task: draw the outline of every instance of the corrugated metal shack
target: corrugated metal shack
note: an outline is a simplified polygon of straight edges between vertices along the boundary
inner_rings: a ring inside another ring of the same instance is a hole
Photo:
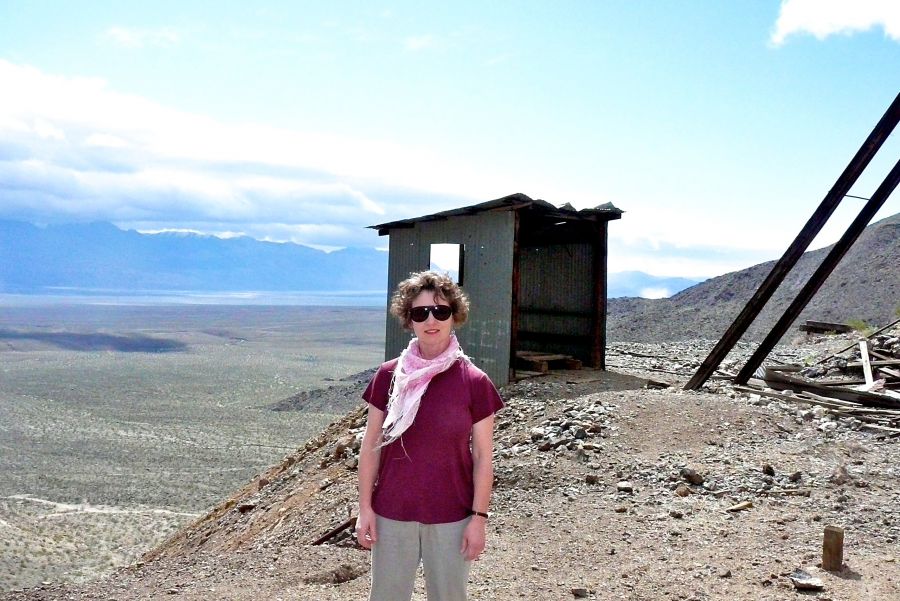
[[[609,203],[590,209],[576,210],[567,204],[561,207],[519,193],[479,204],[425,216],[371,226],[382,235],[390,235],[388,285],[389,295],[408,274],[430,268],[433,245],[458,244],[459,260],[459,282],[470,297],[472,308],[468,323],[457,332],[464,351],[500,386],[515,378],[515,357],[520,350],[568,354],[595,368],[605,369],[607,223],[621,217],[622,211]],[[407,344],[410,336],[389,316],[386,332],[385,358],[397,357]]]

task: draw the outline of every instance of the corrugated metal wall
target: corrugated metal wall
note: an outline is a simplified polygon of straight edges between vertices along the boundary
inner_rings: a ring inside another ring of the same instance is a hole
[[[430,245],[448,243],[463,244],[465,249],[465,263],[463,288],[470,297],[471,309],[468,322],[457,332],[462,348],[497,386],[508,383],[510,359],[510,323],[512,300],[512,286],[514,222],[515,216],[511,210],[453,217],[447,220],[419,222],[412,228],[398,228],[390,231],[390,261],[388,273],[388,288],[391,295],[398,284],[412,272],[429,269]],[[388,316],[386,331],[386,360],[398,356],[408,343],[411,334],[402,329],[394,317]]]
[[[590,338],[594,307],[593,245],[589,243],[573,243],[526,247],[520,248],[519,331],[518,344],[519,350],[536,350],[569,354],[589,363],[592,349]]]

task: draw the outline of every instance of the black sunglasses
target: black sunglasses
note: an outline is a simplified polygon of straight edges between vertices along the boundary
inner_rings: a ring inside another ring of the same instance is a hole
[[[424,306],[412,307],[410,310],[410,317],[412,321],[419,323],[426,321],[430,312],[437,321],[444,321],[451,317],[453,313],[452,308],[446,305],[434,305],[432,306]]]

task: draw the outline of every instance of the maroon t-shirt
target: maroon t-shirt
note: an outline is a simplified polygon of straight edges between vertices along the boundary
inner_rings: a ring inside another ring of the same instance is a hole
[[[433,377],[421,401],[414,422],[397,440],[381,448],[380,464],[372,502],[374,512],[389,519],[434,524],[456,522],[469,515],[474,496],[473,461],[470,443],[473,425],[502,408],[503,404],[495,387],[486,374],[468,361],[459,360],[446,371]],[[392,375],[398,359],[394,359],[381,365],[362,397],[376,408],[386,412]]]

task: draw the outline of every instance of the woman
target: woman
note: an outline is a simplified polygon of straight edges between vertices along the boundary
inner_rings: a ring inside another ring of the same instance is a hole
[[[465,601],[469,564],[483,552],[493,478],[492,462],[494,413],[504,406],[491,380],[461,351],[452,327],[463,325],[468,315],[468,298],[447,275],[429,271],[415,273],[399,284],[391,302],[391,313],[416,335],[398,358],[382,364],[362,396],[369,403],[367,425],[360,452],[357,539],[363,547],[373,550],[371,601],[402,601],[411,599],[418,563],[423,563],[428,601]]]

